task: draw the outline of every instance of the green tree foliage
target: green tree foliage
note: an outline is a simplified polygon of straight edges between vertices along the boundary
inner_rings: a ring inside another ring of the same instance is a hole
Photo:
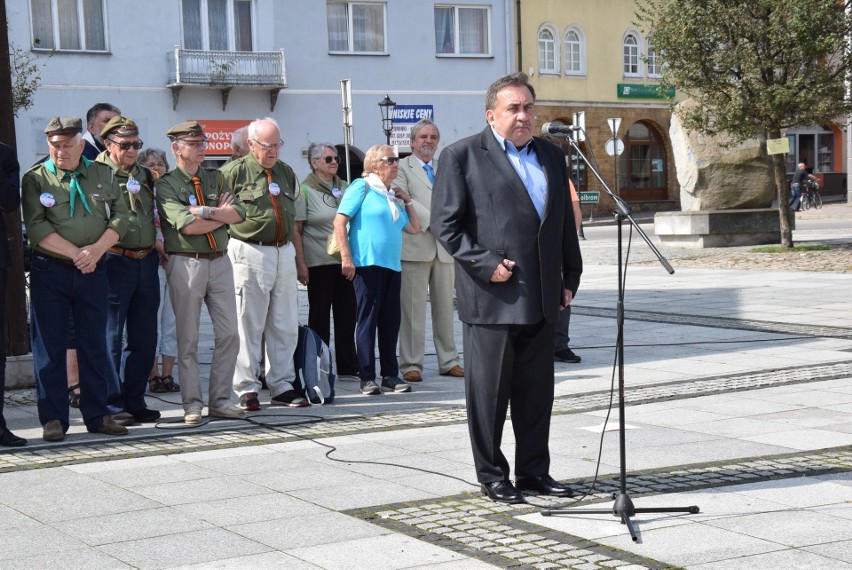
[[[10,44],[10,61],[12,85],[12,101],[13,111],[16,117],[20,111],[29,109],[33,104],[33,98],[41,80],[41,68],[36,57],[29,52]]]
[[[686,128],[707,134],[726,134],[735,142],[754,137],[779,138],[781,129],[798,125],[825,124],[851,113],[852,105],[845,83],[852,59],[849,42],[852,25],[849,0],[638,0],[637,16],[648,37],[663,58],[662,85],[678,89],[700,103],[687,110],[676,111]],[[781,223],[781,244],[788,247],[792,245],[789,210],[785,206],[789,197],[783,155],[775,155],[775,173]]]

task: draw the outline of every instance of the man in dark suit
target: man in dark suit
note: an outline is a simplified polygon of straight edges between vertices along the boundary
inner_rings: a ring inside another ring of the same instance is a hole
[[[5,144],[0,143],[0,187],[0,209],[1,213],[16,212],[20,204],[20,177],[19,164],[14,150]],[[26,440],[17,436],[8,430],[3,413],[3,402],[5,386],[5,371],[6,359],[4,334],[0,331],[0,446],[21,446],[26,444]],[[0,327],[5,331],[6,310],[5,297],[7,278],[7,269],[10,264],[10,257],[5,236],[5,223],[2,215],[0,215],[0,236],[4,238],[0,242]]]
[[[579,285],[582,263],[568,192],[568,177],[563,153],[557,146],[531,135],[535,120],[534,91],[521,72],[502,77],[489,87],[486,97],[486,118],[489,125],[480,133],[450,145],[443,151],[432,197],[432,231],[456,262],[458,309],[463,324],[466,398],[469,428],[476,470],[483,494],[498,502],[523,503],[522,489],[557,496],[571,496],[571,489],[550,477],[549,431],[554,392],[554,324],[559,308],[569,306]],[[516,442],[514,486],[509,478],[509,465],[500,447],[509,401],[512,405],[512,424]]]

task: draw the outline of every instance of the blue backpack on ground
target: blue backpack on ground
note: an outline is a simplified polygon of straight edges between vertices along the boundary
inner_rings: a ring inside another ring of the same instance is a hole
[[[336,378],[334,353],[315,331],[306,326],[299,326],[298,333],[298,341],[294,357],[294,363],[296,378],[294,387],[312,404],[325,404],[333,402],[335,395],[335,386]]]

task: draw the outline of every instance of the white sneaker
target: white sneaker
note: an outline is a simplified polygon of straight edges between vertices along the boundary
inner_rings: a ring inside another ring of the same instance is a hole
[[[208,414],[210,417],[227,418],[241,418],[245,417],[245,411],[236,405],[231,404],[227,404],[220,407],[209,407]]]
[[[200,410],[193,410],[185,411],[184,420],[185,424],[190,425],[197,425],[201,424],[202,420],[202,414]]]

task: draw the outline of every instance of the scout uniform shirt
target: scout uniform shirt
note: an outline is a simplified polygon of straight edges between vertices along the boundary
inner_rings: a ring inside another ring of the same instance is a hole
[[[280,245],[291,241],[295,223],[295,203],[299,190],[295,174],[289,166],[278,159],[271,169],[272,183],[268,182],[268,176],[253,154],[249,154],[225,165],[220,170],[234,193],[245,208],[245,220],[229,227],[229,234],[236,239],[264,245]],[[281,243],[276,243],[276,220],[279,215],[281,219],[278,223],[283,223]],[[277,191],[277,200],[280,210],[277,215],[272,200],[271,192]]]
[[[192,177],[178,166],[158,179],[156,199],[164,242],[165,253],[181,252],[208,253],[215,251],[227,251],[228,235],[226,226],[221,226],[209,234],[191,235],[184,235],[179,231],[197,219],[187,208],[193,205],[201,205],[197,199]],[[214,170],[199,168],[196,175],[201,181],[201,187],[205,206],[218,207],[220,194],[229,191],[229,187],[224,181],[220,173]],[[245,215],[244,208],[236,199],[232,205],[241,215]],[[212,235],[215,245],[215,250],[208,237]]]
[[[135,163],[129,172],[125,170],[111,159],[106,150],[97,157],[96,162],[109,166],[113,173],[113,178],[119,189],[122,206],[122,211],[128,214],[128,228],[126,233],[115,246],[121,248],[138,250],[153,248],[156,238],[156,230],[154,220],[154,212],[155,208],[153,188],[150,187],[149,180],[154,180],[144,168]]]
[[[118,188],[113,180],[111,170],[105,165],[81,158],[77,171],[77,179],[85,200],[75,197],[74,214],[71,213],[70,173],[59,168],[49,159],[30,168],[24,175],[22,181],[22,205],[24,221],[31,247],[51,257],[68,260],[65,256],[42,249],[39,245],[44,238],[54,232],[79,248],[97,242],[108,228],[114,229],[122,238],[126,233],[129,221],[118,196]]]

